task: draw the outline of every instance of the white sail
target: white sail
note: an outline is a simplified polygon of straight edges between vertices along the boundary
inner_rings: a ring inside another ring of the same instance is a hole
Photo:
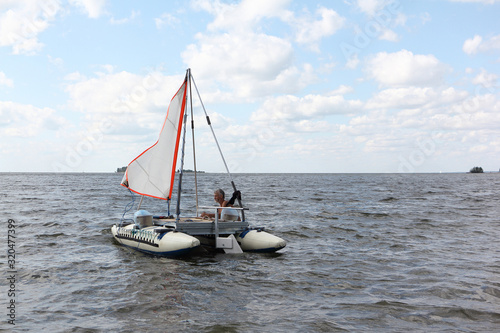
[[[186,98],[187,76],[174,97],[171,100],[165,120],[157,142],[133,160],[128,166],[125,174],[122,180],[121,184],[136,193],[160,199],[170,199],[175,177],[175,170],[183,118],[186,102]]]

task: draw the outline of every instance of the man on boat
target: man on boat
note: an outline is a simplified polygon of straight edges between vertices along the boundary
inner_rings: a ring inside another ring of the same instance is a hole
[[[217,189],[214,193],[214,200],[218,203],[220,207],[232,207],[236,199],[241,199],[241,195],[240,191],[235,191],[229,201],[225,200],[225,192],[221,189]],[[218,209],[218,218],[225,220],[235,220],[239,219],[238,212],[233,209],[228,208],[224,209]],[[205,212],[201,212],[201,217],[208,219],[209,218],[215,218],[215,214],[210,214]]]

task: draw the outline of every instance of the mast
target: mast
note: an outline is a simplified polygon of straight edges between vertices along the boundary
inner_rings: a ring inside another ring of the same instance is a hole
[[[196,159],[195,146],[194,125],[193,107],[192,98],[191,74],[190,69],[188,69],[188,70],[189,72],[189,78],[188,76],[189,82],[188,81],[189,93],[190,101],[191,121],[192,137],[193,151],[194,173],[195,187],[196,209],[196,216],[198,216],[198,206],[199,208],[198,199],[197,177],[197,168]]]
[[[183,168],[184,164],[186,133],[186,129],[187,113],[184,113],[183,126],[182,146],[181,153],[181,162],[179,175],[178,192],[177,198],[176,217],[176,223],[179,221],[180,217],[180,204],[181,196],[182,184]],[[190,69],[187,69],[186,76],[186,80],[190,75]]]

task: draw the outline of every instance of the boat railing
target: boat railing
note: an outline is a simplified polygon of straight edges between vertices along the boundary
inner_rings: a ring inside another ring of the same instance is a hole
[[[226,221],[219,218],[218,210],[228,208],[240,211],[241,210],[248,210],[248,208],[234,207],[221,207],[203,206],[202,209],[215,209],[214,220],[199,219],[186,221],[181,220],[176,223],[176,230],[187,233],[191,235],[214,235],[217,237],[221,234],[232,234],[243,231],[250,225],[245,221]]]
[[[231,209],[244,211],[242,210],[248,210],[248,208],[242,207],[223,207],[205,206],[200,208],[207,209],[215,209],[215,213],[214,216],[215,218],[214,223],[215,231],[214,233],[217,238],[219,235],[219,216],[218,211],[221,210],[221,213],[223,209]],[[236,221],[232,221],[230,222],[234,222]],[[222,217],[222,212],[221,215]]]

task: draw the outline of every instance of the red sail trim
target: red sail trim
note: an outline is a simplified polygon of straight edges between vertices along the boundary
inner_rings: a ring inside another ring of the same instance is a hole
[[[127,188],[131,191],[137,194],[150,197],[162,200],[167,200],[170,198],[167,198],[159,197],[147,194],[144,194],[134,190],[130,188]],[[121,185],[127,187],[123,184],[121,184]]]
[[[180,114],[178,128],[176,143],[175,147],[173,164],[170,184],[174,184],[175,175],[175,171],[177,159],[181,133],[182,127],[182,123],[184,119],[184,115],[186,103],[187,86],[184,91],[184,95],[182,99],[181,111]],[[173,186],[170,186],[170,190],[168,198],[171,198],[173,189]],[[187,75],[186,78],[183,84],[187,84]]]

